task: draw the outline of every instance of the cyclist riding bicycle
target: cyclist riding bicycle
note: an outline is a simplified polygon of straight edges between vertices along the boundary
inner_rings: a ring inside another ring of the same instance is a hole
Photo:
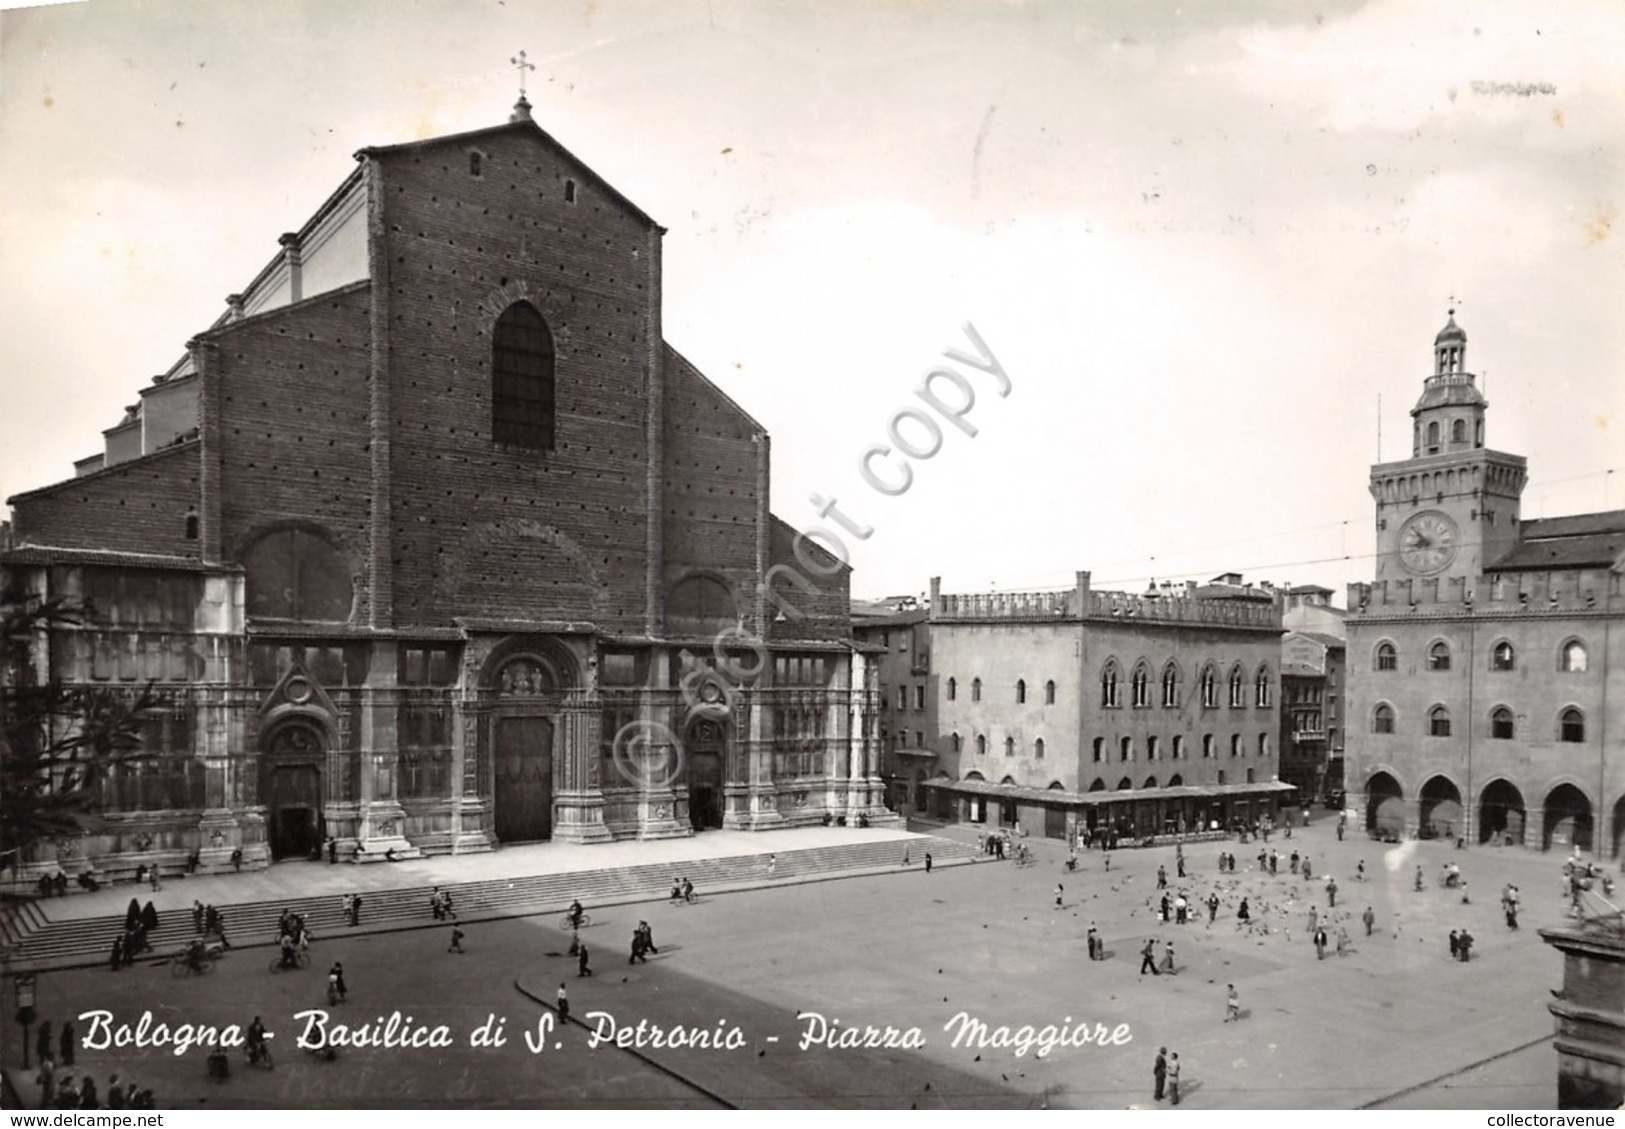
[[[280,967],[286,969],[297,968],[297,949],[292,934],[284,932],[280,939],[281,958]]]
[[[567,919],[570,925],[574,929],[579,929],[585,914],[583,907],[578,899],[572,901],[567,914]]]
[[[207,953],[206,944],[202,938],[194,938],[188,943],[185,956],[187,966],[193,971],[202,971],[206,965]]]
[[[695,899],[693,883],[685,877],[682,882],[681,893],[684,901],[692,903]]]

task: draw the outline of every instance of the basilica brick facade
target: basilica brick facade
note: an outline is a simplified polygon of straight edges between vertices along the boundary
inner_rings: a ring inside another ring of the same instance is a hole
[[[14,497],[7,579],[87,610],[40,642],[38,669],[62,681],[153,688],[163,703],[146,735],[147,758],[123,766],[103,784],[98,813],[83,840],[43,845],[27,866],[118,868],[201,853],[207,867],[241,849],[246,864],[311,853],[331,839],[345,859],[489,849],[500,842],[673,836],[711,827],[760,829],[849,817],[886,818],[874,745],[873,673],[851,647],[847,568],[768,513],[769,441],[764,429],[661,337],[661,227],[533,122],[523,99],[510,122],[476,132],[360,151],[356,169],[173,366],[151,382],[73,479]]]

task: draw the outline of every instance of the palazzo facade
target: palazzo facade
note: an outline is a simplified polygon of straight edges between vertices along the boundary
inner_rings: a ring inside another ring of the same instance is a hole
[[[96,814],[82,839],[39,845],[22,872],[179,861],[196,848],[206,868],[309,855],[331,838],[345,859],[486,850],[501,842],[649,838],[887,816],[877,763],[874,673],[851,645],[847,568],[768,512],[769,438],[761,426],[662,339],[661,227],[539,127],[522,99],[508,123],[462,134],[360,151],[355,170],[170,368],[152,380],[73,479],[10,498],[13,518],[0,560],[9,581],[84,610],[37,640],[36,674],[68,683],[150,688],[158,699],[141,751],[102,782]]]
[[[1444,837],[1619,855],[1625,825],[1625,510],[1526,521],[1519,512],[1527,475],[1525,458],[1486,447],[1486,404],[1465,364],[1466,335],[1452,317],[1434,342],[1434,365],[1414,410],[1412,457],[1371,467],[1377,548],[1375,580],[1349,586],[1347,626],[1347,778],[1351,804],[1374,834]]]

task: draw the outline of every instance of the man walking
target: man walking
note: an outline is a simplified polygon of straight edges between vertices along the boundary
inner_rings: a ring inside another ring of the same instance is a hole
[[[1219,907],[1219,899],[1216,891],[1211,892],[1207,901],[1210,925],[1214,923],[1216,919],[1216,914]]]
[[[924,872],[929,875],[932,869],[933,861],[931,852],[927,851],[924,857]]]
[[[462,942],[465,935],[463,929],[458,925],[454,925],[451,932],[451,942],[447,952],[463,953]]]
[[[1161,1103],[1164,1099],[1166,1080],[1168,1071],[1167,1048],[1160,1046],[1154,1064],[1154,1100]]]
[[[1239,996],[1233,983],[1226,986],[1228,991],[1226,1013],[1224,1022],[1237,1021],[1241,1018],[1239,1006]]]
[[[1178,1053],[1173,1053],[1170,1059],[1167,1072],[1168,1096],[1171,1105],[1179,1105],[1179,1087],[1180,1067]]]
[[[1058,883],[1055,892],[1055,908],[1059,909],[1063,908],[1064,884]]]
[[[1368,905],[1364,911],[1361,919],[1365,927],[1366,936],[1371,936],[1373,932],[1375,917],[1372,907]]]
[[[589,947],[583,942],[579,947],[577,954],[578,964],[578,978],[589,977],[593,975],[589,962]]]
[[[556,1006],[559,1017],[559,1022],[561,1027],[568,1023],[570,1010],[566,987],[565,983],[561,982],[558,989],[556,1000]]]
[[[1139,973],[1142,976],[1148,971],[1154,975],[1160,975],[1155,960],[1155,939],[1148,939],[1142,949],[1142,962]]]

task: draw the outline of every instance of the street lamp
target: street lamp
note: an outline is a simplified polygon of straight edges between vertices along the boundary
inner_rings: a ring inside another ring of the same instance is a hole
[[[25,973],[14,976],[14,994],[16,1009],[16,1020],[23,1029],[23,1066],[25,1070],[29,1067],[29,1030],[36,1017],[34,1004],[36,999],[36,975],[32,973]]]

